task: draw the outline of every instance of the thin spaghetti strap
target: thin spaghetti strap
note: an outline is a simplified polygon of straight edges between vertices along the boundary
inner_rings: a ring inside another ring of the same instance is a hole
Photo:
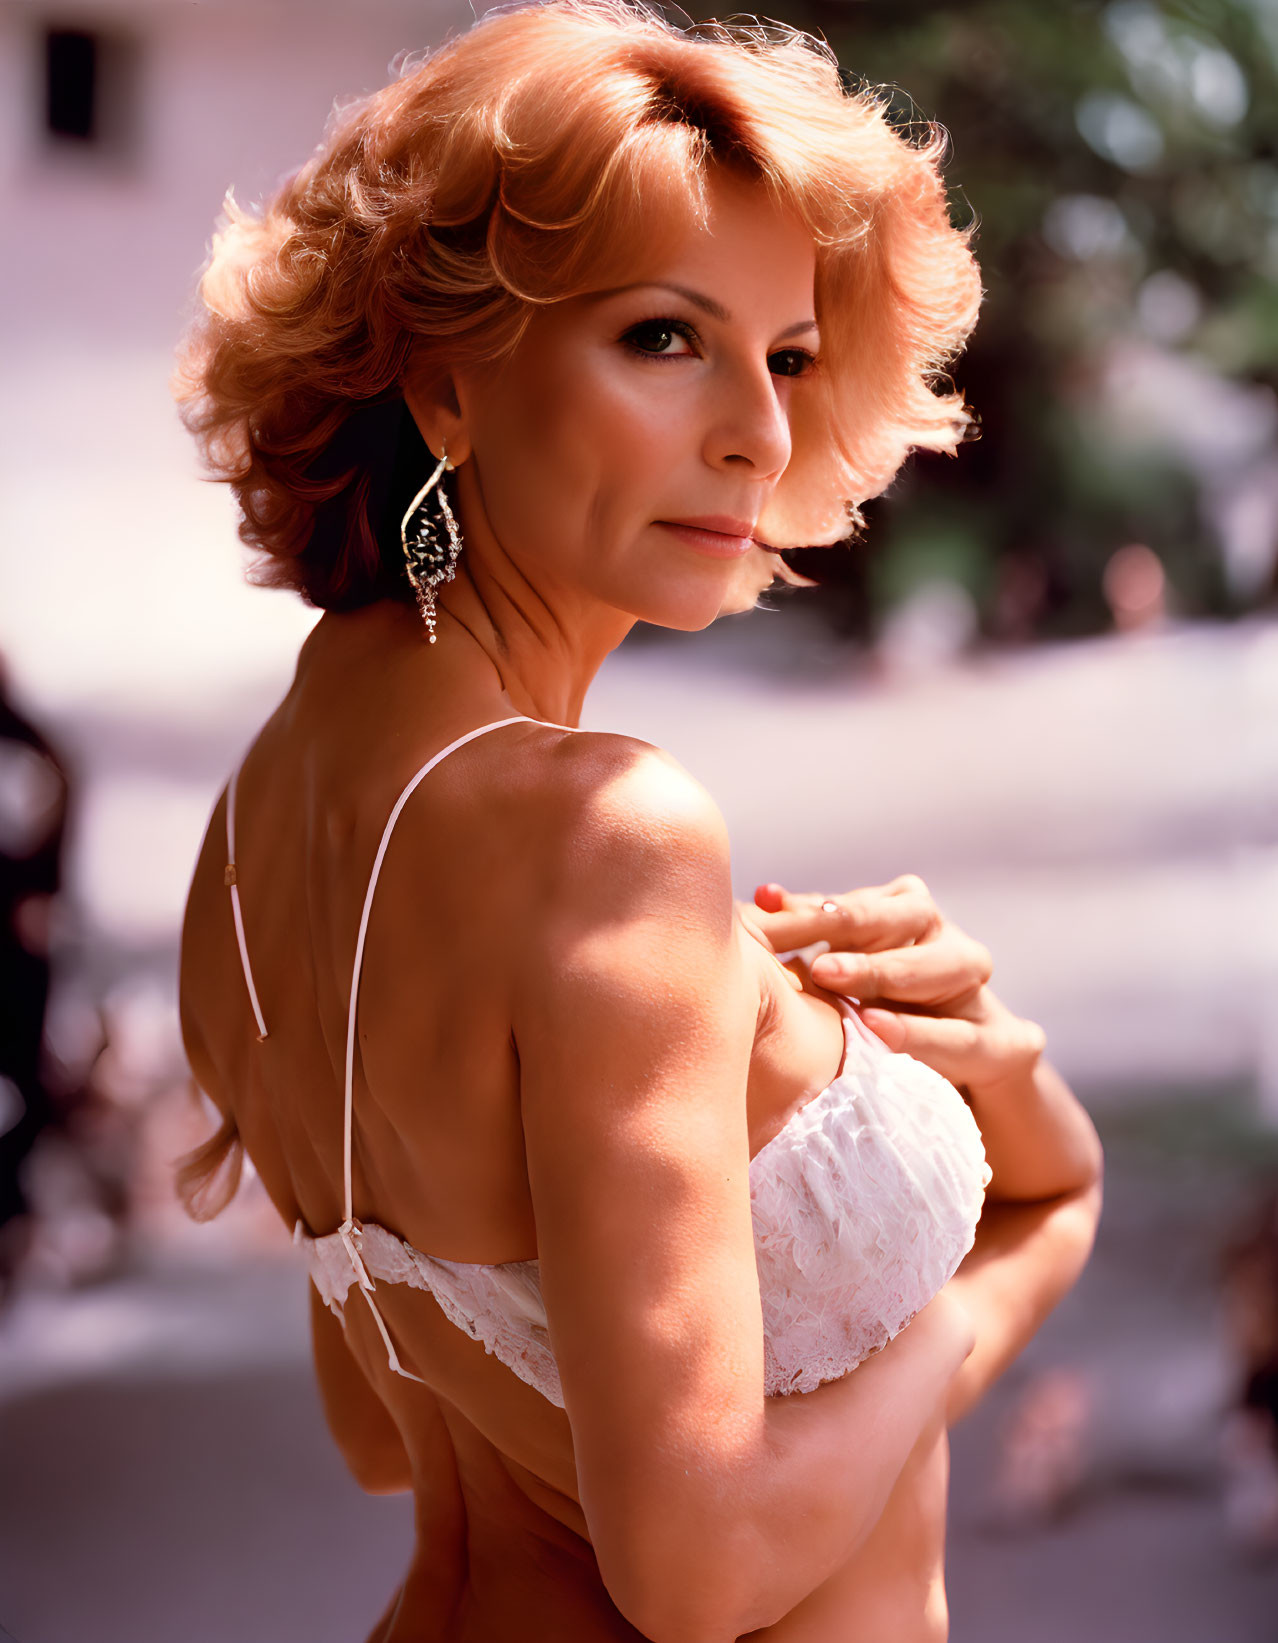
[[[524,716],[518,715],[479,727],[455,739],[420,768],[402,790],[385,825],[375,858],[365,896],[358,930],[349,998],[345,1062],[343,1178],[344,1186],[344,1221],[349,1224],[353,1216],[352,1163],[352,1127],[354,1066],[358,994],[369,918],[380,873],[394,828],[407,802],[422,780],[446,757],[467,743],[490,731],[518,722],[541,723]]]
[[[228,783],[226,799],[227,862],[223,882],[230,892],[234,925],[241,962],[251,1005],[258,1029],[258,1043],[265,1041],[268,1035],[250,965],[237,879],[235,840],[235,807],[238,778],[241,766],[237,766]]]
[[[393,830],[406,804],[423,779],[449,754],[485,733],[515,723],[532,723],[570,731],[577,727],[550,724],[520,714],[475,728],[452,741],[420,768],[403,789],[388,818],[376,854],[364,900],[357,938],[349,999],[345,1062],[344,1101],[343,1174],[344,1214],[338,1233],[348,1256],[357,1283],[371,1311],[388,1354],[389,1368],[403,1377],[421,1383],[421,1378],[403,1367],[372,1293],[374,1286],[357,1247],[361,1230],[353,1215],[352,1143],[354,1066],[358,996],[367,931],[377,883]]]

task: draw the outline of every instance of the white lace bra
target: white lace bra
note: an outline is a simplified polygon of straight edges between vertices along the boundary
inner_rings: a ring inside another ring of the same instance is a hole
[[[833,1083],[802,1107],[749,1164],[752,1218],[763,1313],[766,1393],[804,1392],[845,1374],[892,1339],[947,1282],[971,1247],[990,1175],[976,1121],[956,1089],[935,1071],[909,1056],[893,1052],[864,1024],[853,1005],[840,999],[845,1043],[843,1064]],[[563,1396],[535,1259],[497,1264],[460,1263],[429,1256],[376,1223],[355,1221],[352,1208],[352,1126],[357,998],[368,922],[381,866],[397,819],[421,780],[451,752],[479,736],[512,723],[543,723],[520,715],[479,727],[452,742],[420,769],[401,793],[384,829],[363,904],[349,998],[345,1069],[344,1222],[332,1233],[314,1237],[299,1220],[293,1232],[319,1294],[340,1319],[351,1285],[357,1284],[376,1322],[393,1372],[420,1381],[401,1361],[374,1297],[377,1281],[427,1290],[449,1319],[560,1408]],[[235,872],[233,775],[227,793],[228,883],[242,966],[260,1037],[267,1032],[249,962]]]

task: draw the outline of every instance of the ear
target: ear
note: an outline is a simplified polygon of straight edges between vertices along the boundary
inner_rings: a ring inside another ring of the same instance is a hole
[[[453,374],[446,369],[430,372],[420,371],[403,387],[404,400],[428,449],[437,457],[446,449],[453,467],[459,466],[471,455],[471,444],[466,429],[466,422]]]

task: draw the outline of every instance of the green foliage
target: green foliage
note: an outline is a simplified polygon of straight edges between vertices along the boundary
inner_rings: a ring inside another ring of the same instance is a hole
[[[953,221],[978,223],[974,241],[987,292],[976,334],[953,374],[983,421],[983,438],[952,461],[913,458],[888,495],[867,508],[871,531],[842,574],[862,598],[867,554],[871,595],[881,610],[946,561],[979,601],[987,633],[1018,631],[999,611],[1007,567],[1036,565],[1041,598],[1020,632],[1088,632],[1110,624],[1100,576],[1111,551],[1129,540],[1144,540],[1164,561],[1173,602],[1184,614],[1234,614],[1244,601],[1227,593],[1216,527],[1203,519],[1203,464],[1187,461],[1176,431],[1114,425],[1105,416],[1105,367],[1117,356],[1168,352],[1234,381],[1278,387],[1278,0],[947,0],[796,0],[778,7],[783,18],[827,37],[850,84],[890,88],[892,119],[902,126],[937,120],[952,138],[947,174]],[[1183,432],[1192,436],[1193,404],[1186,404]],[[825,575],[834,556],[812,561]]]

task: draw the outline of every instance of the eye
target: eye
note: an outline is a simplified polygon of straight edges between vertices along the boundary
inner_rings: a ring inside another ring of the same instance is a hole
[[[806,374],[815,364],[815,356],[806,350],[800,349],[786,349],[775,352],[768,357],[769,368],[774,374],[787,377],[796,377]]]
[[[635,352],[648,357],[688,357],[693,351],[693,345],[697,340],[695,331],[683,321],[665,318],[660,318],[641,322],[629,328],[623,335],[622,341]]]

